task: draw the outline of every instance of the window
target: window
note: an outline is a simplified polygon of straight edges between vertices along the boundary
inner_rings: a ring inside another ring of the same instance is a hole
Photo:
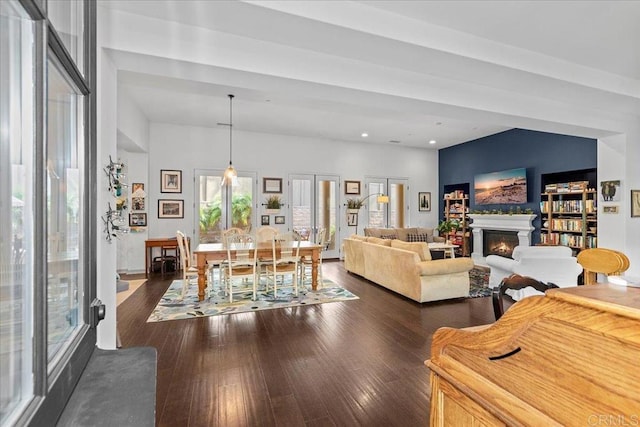
[[[95,156],[95,145],[87,124],[92,106],[90,81],[95,85],[95,46],[87,49],[95,31],[95,2],[70,0],[1,0],[0,5],[0,166],[0,381],[0,425],[49,425],[57,419],[96,343],[95,325],[89,325],[90,302],[97,290],[90,279],[90,271],[95,275],[95,260],[88,259],[96,242],[96,223],[92,220],[90,183],[95,187],[95,169],[87,167]],[[89,62],[84,56],[86,52],[93,51]]]
[[[0,246],[0,326],[0,425],[11,424],[33,397],[33,361],[32,330],[34,325],[32,309],[34,275],[33,260],[34,234],[33,207],[34,195],[34,117],[33,66],[35,58],[34,45],[34,24],[17,1],[0,1],[0,73],[3,77],[0,82],[0,201],[0,234],[2,238]]]

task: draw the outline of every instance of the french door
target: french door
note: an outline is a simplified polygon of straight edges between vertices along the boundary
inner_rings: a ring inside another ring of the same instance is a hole
[[[381,227],[387,227],[404,228],[409,222],[409,204],[407,196],[409,188],[407,179],[399,179],[370,177],[365,180],[365,188],[363,197],[369,197],[369,201],[366,205],[368,220],[368,226],[376,228]],[[389,196],[389,203],[376,203],[374,196],[378,194],[384,194]]]
[[[255,200],[256,177],[255,173],[244,173],[238,172],[238,186],[220,186],[224,170],[195,170],[195,202],[197,209],[195,209],[194,235],[196,243],[221,243],[222,230],[234,227],[241,228],[250,233],[255,223]]]
[[[290,175],[290,181],[289,192],[291,224],[293,229],[303,235],[309,235],[311,241],[320,228],[326,228],[328,239],[328,247],[323,256],[327,258],[339,258],[338,231],[339,199],[338,201],[339,177],[330,175],[299,174],[301,175]]]

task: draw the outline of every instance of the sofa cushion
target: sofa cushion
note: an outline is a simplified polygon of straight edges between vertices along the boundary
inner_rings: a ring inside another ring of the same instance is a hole
[[[406,242],[428,242],[428,237],[429,237],[426,233],[424,234],[420,234],[417,233],[413,234],[409,234],[408,233]]]
[[[353,234],[349,237],[352,239],[360,241],[367,241],[367,237],[366,236],[356,235],[358,234]]]
[[[418,227],[416,233],[419,234],[426,234],[427,236],[427,243],[431,243],[434,242],[434,230],[435,229],[431,228]]]
[[[395,233],[396,234],[398,239],[404,241],[408,241],[408,235],[417,233],[417,228],[413,227],[409,228],[396,228],[394,229]]]
[[[381,229],[379,228],[365,228],[364,230],[365,236],[370,237],[376,237],[380,238],[381,234]]]
[[[384,246],[391,246],[391,244],[392,240],[375,237],[367,237],[367,242]]]
[[[405,242],[398,239],[391,241],[391,247],[405,250],[410,251],[417,253],[421,261],[427,261],[431,260],[431,254],[427,244],[423,242]]]

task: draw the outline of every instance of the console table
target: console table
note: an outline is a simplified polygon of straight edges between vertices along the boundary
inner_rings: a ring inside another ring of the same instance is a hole
[[[160,247],[171,248],[171,249],[175,248],[177,250],[178,245],[176,237],[152,238],[145,240],[145,277],[149,277],[148,276],[152,263],[152,256],[153,248]]]
[[[637,367],[640,354],[640,288],[602,284],[549,290],[545,296],[525,298],[511,307],[500,320],[491,325],[465,329],[441,328],[434,334],[430,360],[424,363],[431,369],[431,426],[468,425],[502,426],[507,425],[555,426],[566,425],[632,425],[640,419],[640,371]]]

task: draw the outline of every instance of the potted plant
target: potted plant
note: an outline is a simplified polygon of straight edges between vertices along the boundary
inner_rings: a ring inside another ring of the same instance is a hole
[[[281,197],[277,195],[272,195],[267,198],[265,205],[266,207],[265,212],[268,213],[278,213],[283,204]]]
[[[350,213],[358,213],[364,202],[362,199],[358,198],[351,198],[347,199],[347,212]]]
[[[449,219],[447,220],[443,220],[438,224],[437,229],[439,233],[439,235],[444,237],[445,236],[451,233],[455,230],[457,230],[459,226],[459,222],[457,220],[453,219]]]

